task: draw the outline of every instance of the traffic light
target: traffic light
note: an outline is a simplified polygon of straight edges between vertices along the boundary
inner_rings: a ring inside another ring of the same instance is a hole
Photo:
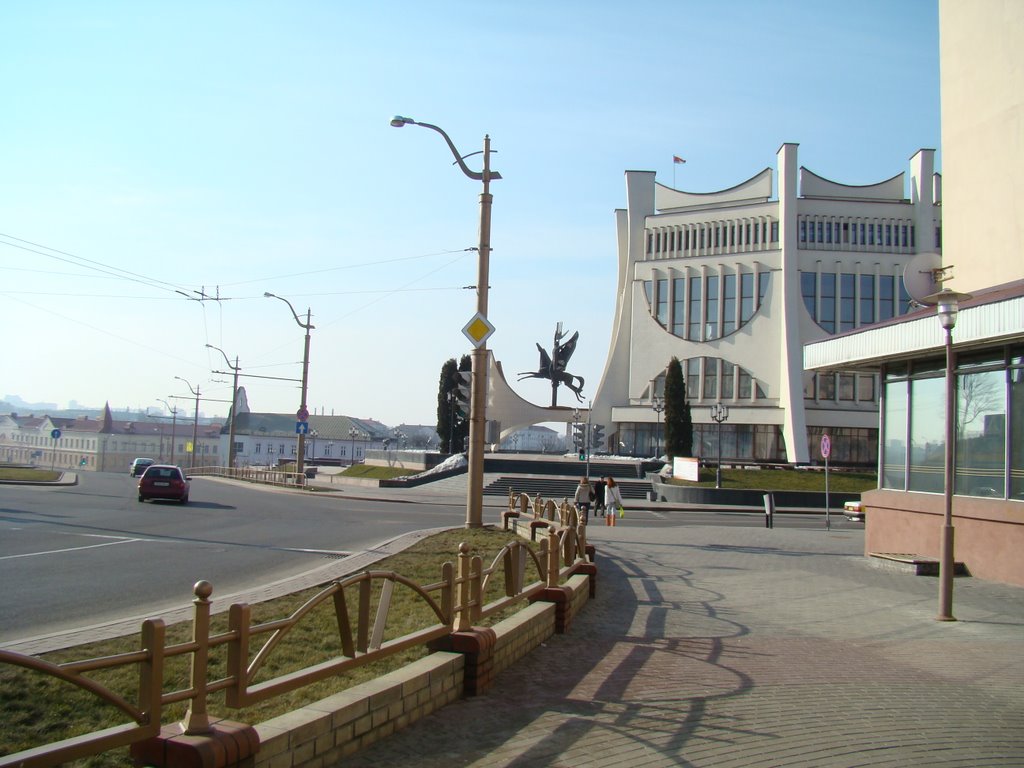
[[[470,413],[471,383],[472,377],[472,371],[457,371],[457,386],[453,393],[455,400],[455,406],[461,416],[468,417]]]
[[[581,448],[580,447],[578,456],[580,461],[586,461],[587,457],[587,452],[585,448]]]
[[[576,448],[583,449],[586,447],[586,429],[587,425],[584,423],[573,423],[573,443]]]
[[[599,424],[591,425],[591,446],[598,449],[602,447],[605,438],[604,433],[605,426]]]

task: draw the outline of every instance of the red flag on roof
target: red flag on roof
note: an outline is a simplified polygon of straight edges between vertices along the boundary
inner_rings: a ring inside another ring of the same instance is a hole
[[[682,158],[678,156],[673,156],[673,162],[676,164],[684,164],[686,161]]]

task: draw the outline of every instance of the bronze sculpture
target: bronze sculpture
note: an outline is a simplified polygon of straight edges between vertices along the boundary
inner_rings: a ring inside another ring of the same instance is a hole
[[[550,355],[542,348],[540,344],[536,344],[540,354],[540,362],[538,370],[534,372],[519,372],[519,381],[528,378],[543,378],[550,379],[552,383],[552,407],[557,406],[557,387],[561,384],[565,384],[575,395],[579,401],[583,403],[582,390],[584,383],[583,377],[569,373],[565,369],[568,361],[574,352],[579,335],[577,330],[565,344],[560,343],[563,336],[562,323],[559,321],[556,328],[553,347]]]

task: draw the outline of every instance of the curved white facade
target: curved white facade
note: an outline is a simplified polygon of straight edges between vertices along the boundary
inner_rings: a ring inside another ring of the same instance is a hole
[[[922,149],[910,159],[909,184],[902,173],[874,185],[852,186],[835,183],[797,165],[797,144],[783,144],[777,155],[777,169],[768,168],[733,188],[700,195],[657,184],[654,172],[626,171],[627,208],[616,211],[619,266],[615,322],[606,365],[593,406],[592,420],[607,425],[609,451],[648,455],[660,452],[660,414],[652,409],[652,397],[662,393],[664,372],[673,356],[681,360],[695,427],[695,455],[710,458],[717,454],[717,426],[710,421],[709,407],[717,402],[729,406],[729,419],[722,427],[724,459],[802,462],[817,459],[818,436],[825,431],[832,435],[833,460],[872,464],[877,458],[878,385],[874,374],[803,373],[802,344],[906,313],[911,303],[903,282],[904,268],[918,252],[938,252],[940,240],[939,176],[933,172],[934,150]],[[773,178],[777,175],[778,193],[773,197]]]

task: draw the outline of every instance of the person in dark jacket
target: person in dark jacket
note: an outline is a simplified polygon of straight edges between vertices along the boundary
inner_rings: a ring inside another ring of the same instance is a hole
[[[605,484],[600,478],[594,482],[594,510],[595,516],[603,516],[605,513]]]

